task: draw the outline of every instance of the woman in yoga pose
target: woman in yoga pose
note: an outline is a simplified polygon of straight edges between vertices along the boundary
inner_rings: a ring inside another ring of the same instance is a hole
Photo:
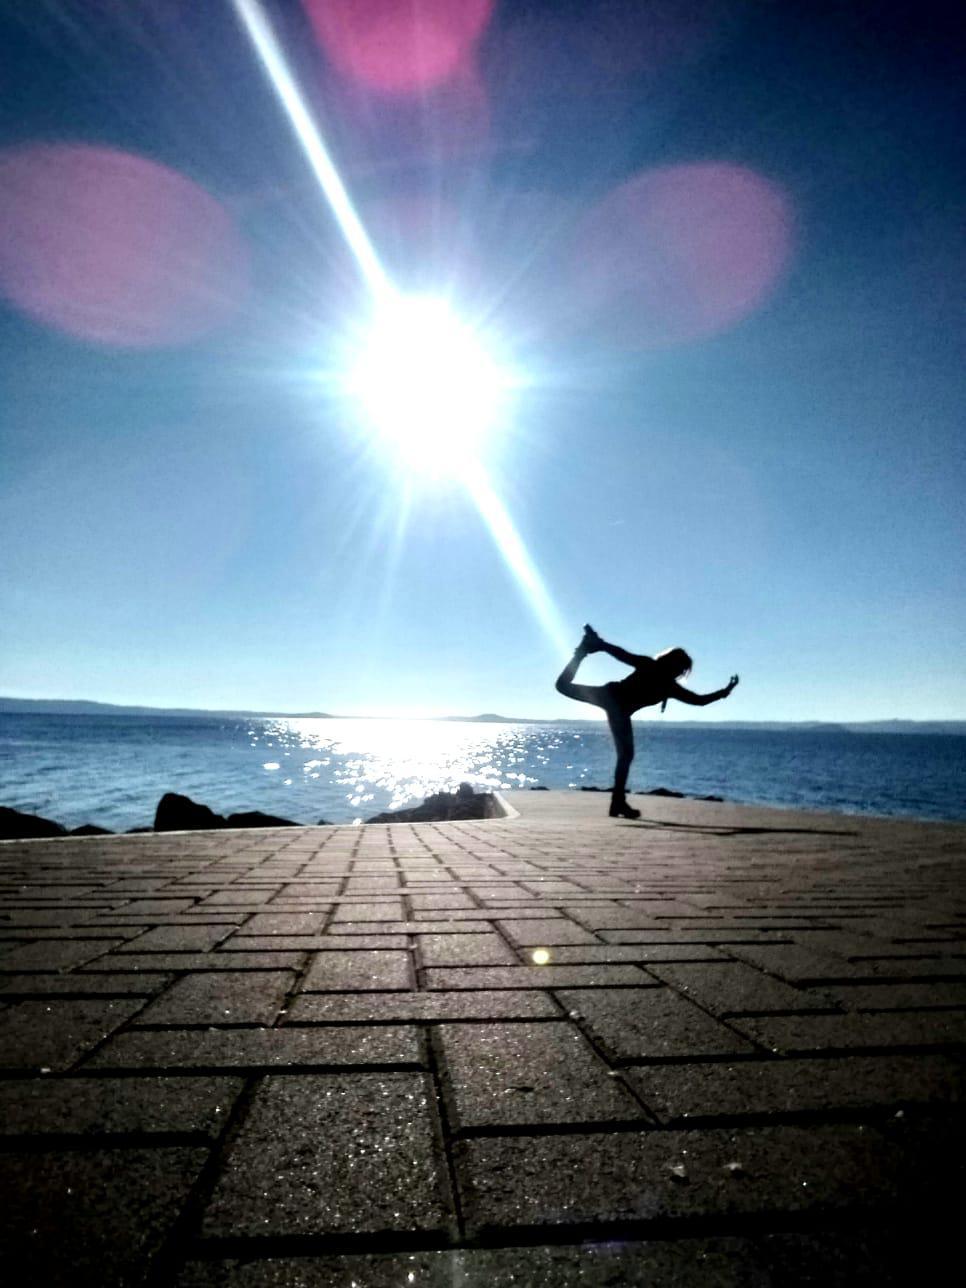
[[[724,688],[705,695],[697,694],[681,686],[677,680],[691,671],[692,660],[685,650],[679,647],[666,650],[655,657],[637,655],[603,640],[590,625],[585,625],[583,637],[572,658],[556,681],[556,690],[566,696],[601,707],[606,714],[617,755],[610,810],[610,817],[640,818],[640,811],[629,806],[626,800],[626,787],[629,770],[634,757],[634,738],[631,715],[639,709],[661,703],[663,708],[671,697],[691,706],[704,706],[727,697],[740,680],[735,674]],[[619,681],[597,686],[575,684],[574,678],[581,662],[587,654],[602,651],[634,669],[630,675]]]

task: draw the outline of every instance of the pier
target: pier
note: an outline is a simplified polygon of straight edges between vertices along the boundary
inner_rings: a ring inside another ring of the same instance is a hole
[[[0,843],[0,1108],[3,1250],[23,1283],[125,1285],[430,1285],[856,1285],[938,1281],[943,1253],[956,1248],[963,1193],[963,1054],[966,1043],[966,827],[639,797],[640,823],[607,819],[607,797],[593,793],[509,792],[506,818],[478,821],[133,835]]]

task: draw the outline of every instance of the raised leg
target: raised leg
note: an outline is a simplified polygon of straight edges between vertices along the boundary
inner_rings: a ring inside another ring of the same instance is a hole
[[[607,704],[605,686],[580,685],[573,682],[580,664],[588,652],[593,650],[588,646],[587,635],[587,628],[585,628],[585,635],[576,649],[570,661],[557,678],[555,685],[558,692],[573,699],[606,708]]]

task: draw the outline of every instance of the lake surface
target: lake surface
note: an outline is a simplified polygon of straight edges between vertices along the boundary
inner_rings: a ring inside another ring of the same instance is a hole
[[[540,785],[558,789],[610,784],[614,757],[607,726],[590,724],[515,724],[402,720],[14,715],[0,714],[0,804],[52,818],[70,828],[90,821],[115,830],[151,825],[158,800],[167,790],[183,793],[221,813],[258,809],[302,823],[348,822],[416,801],[466,780],[479,789],[523,788]],[[737,730],[677,727],[658,718],[635,722],[638,751],[629,782],[631,791],[663,786],[692,795],[716,794],[733,801],[931,819],[966,820],[966,738],[949,735]]]

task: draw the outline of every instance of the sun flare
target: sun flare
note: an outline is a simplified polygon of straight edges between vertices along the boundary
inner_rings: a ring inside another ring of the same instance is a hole
[[[506,407],[510,383],[509,373],[497,361],[480,336],[454,313],[447,303],[439,298],[398,296],[390,301],[378,300],[371,324],[349,369],[348,389],[361,408],[366,425],[414,471],[431,475],[457,476],[478,459],[485,439],[499,424]]]

